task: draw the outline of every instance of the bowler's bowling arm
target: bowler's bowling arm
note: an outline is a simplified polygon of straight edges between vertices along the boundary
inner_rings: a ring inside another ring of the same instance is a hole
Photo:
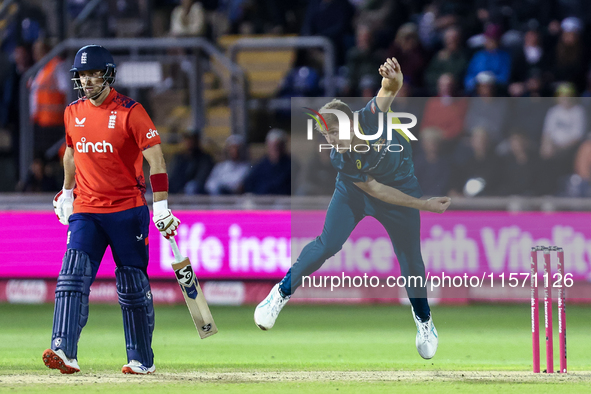
[[[379,74],[383,77],[380,90],[379,90],[376,98],[376,102],[380,111],[385,112],[389,111],[390,106],[403,84],[403,76],[400,65],[396,59],[397,58],[389,58],[379,69]]]
[[[428,200],[422,200],[411,196],[395,188],[380,183],[370,176],[368,176],[367,182],[355,182],[354,184],[369,195],[387,203],[437,213],[443,213],[449,206],[452,200],[448,197],[435,197]]]

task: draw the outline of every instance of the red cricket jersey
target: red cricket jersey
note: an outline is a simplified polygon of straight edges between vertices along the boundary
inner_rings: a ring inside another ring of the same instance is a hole
[[[142,105],[112,89],[105,100],[98,108],[87,99],[80,99],[70,104],[66,109],[64,115],[66,134],[66,145],[74,149],[74,160],[76,168],[76,198],[74,202],[74,213],[109,213],[122,211],[146,204],[144,197],[146,185],[142,168],[143,158],[142,151],[161,142],[156,128]]]

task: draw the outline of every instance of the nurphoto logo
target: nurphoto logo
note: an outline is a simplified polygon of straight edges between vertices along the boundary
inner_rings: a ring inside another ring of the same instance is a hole
[[[409,129],[417,125],[417,117],[411,113],[401,112],[380,112],[377,114],[378,118],[378,130],[373,134],[366,134],[359,130],[359,112],[353,112],[353,127],[351,128],[351,122],[347,114],[340,110],[336,109],[323,109],[323,113],[327,113],[335,115],[338,120],[338,141],[347,141],[352,139],[351,129],[356,137],[363,141],[380,140],[380,142],[391,141],[393,130],[398,130],[406,136],[408,140],[416,141],[417,139]],[[322,114],[308,107],[304,107],[304,109],[312,112],[306,112],[312,119],[307,119],[307,140],[313,140],[314,120],[319,130],[329,132],[328,124]],[[395,144],[384,144],[380,143],[373,147],[378,151],[383,147],[388,149],[391,152],[398,152],[402,151],[402,146]],[[352,148],[355,152],[365,152],[369,149],[367,144],[346,147],[350,152]],[[321,144],[319,150],[336,148],[337,150],[343,148],[329,144]],[[404,119],[410,119],[409,123],[397,123]],[[386,140],[380,139],[386,129]],[[391,146],[396,146],[396,150],[390,150]]]

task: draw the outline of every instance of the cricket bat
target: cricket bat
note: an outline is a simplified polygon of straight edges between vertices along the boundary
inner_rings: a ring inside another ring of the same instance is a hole
[[[218,330],[211,313],[204,295],[192,268],[190,261],[187,257],[183,257],[173,236],[169,239],[174,255],[175,261],[172,265],[178,282],[181,288],[185,300],[196,328],[201,339],[217,334]]]

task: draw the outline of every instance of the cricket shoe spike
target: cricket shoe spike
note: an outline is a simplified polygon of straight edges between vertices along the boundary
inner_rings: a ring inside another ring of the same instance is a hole
[[[417,328],[416,341],[416,348],[421,357],[425,359],[431,359],[436,353],[438,345],[438,334],[433,322],[432,316],[430,314],[428,322],[423,322],[418,318],[414,312],[414,309],[411,308],[413,317]]]
[[[122,367],[122,373],[127,374],[150,374],[154,372],[155,370],[155,364],[150,367],[146,367],[138,361],[136,360],[131,360],[130,362]]]
[[[268,330],[273,327],[280,312],[290,298],[290,296],[282,296],[279,290],[279,284],[276,284],[272,289],[267,297],[260,303],[258,305],[255,310],[254,317],[255,324],[262,330]]]
[[[43,354],[43,361],[46,366],[51,369],[58,369],[63,374],[72,374],[80,371],[78,364],[76,359],[69,359],[61,349],[58,349],[55,351],[51,349],[47,349]]]

